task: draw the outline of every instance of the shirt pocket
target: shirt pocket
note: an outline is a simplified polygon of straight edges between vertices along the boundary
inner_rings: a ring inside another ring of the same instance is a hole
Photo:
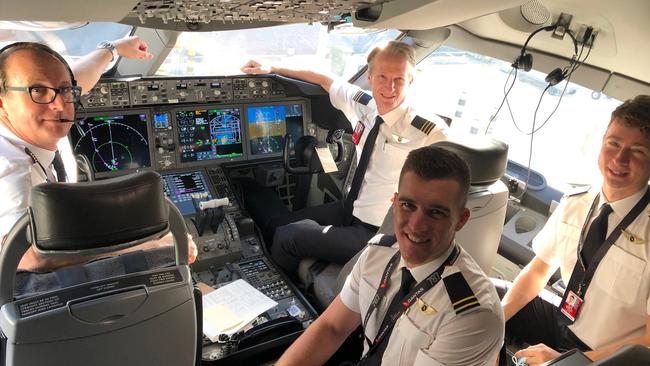
[[[399,365],[413,365],[415,358],[414,356],[422,349],[426,349],[433,341],[432,337],[413,323],[413,321],[405,314],[400,317],[399,324],[396,324],[396,328],[393,332],[397,332],[398,339],[401,345]]]
[[[642,259],[628,252],[616,245],[612,245],[598,267],[594,276],[593,283],[622,303],[629,306],[634,305],[638,296],[643,276],[646,266],[646,262]]]
[[[581,228],[577,227],[574,225],[561,222],[558,226],[556,240],[553,250],[555,256],[553,259],[551,264],[561,266],[562,276],[571,277],[573,267],[569,264],[575,264],[577,260],[577,248],[579,240],[580,240]]]
[[[361,312],[362,316],[365,316],[370,305],[377,291],[377,287],[373,285],[369,282],[362,276],[359,283],[359,305]],[[371,318],[376,317],[376,313],[371,316]],[[378,311],[375,308],[375,313]]]
[[[409,150],[407,146],[394,146],[397,145],[404,145],[402,144],[392,143],[388,141],[382,141],[380,147],[381,147],[380,160],[381,169],[378,169],[374,172],[386,183],[395,184],[395,188],[403,164],[410,150]]]

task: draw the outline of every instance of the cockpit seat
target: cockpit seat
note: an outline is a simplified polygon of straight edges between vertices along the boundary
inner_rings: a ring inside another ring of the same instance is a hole
[[[471,215],[465,226],[456,235],[456,240],[476,261],[485,273],[489,273],[496,256],[506,213],[508,194],[507,186],[499,180],[506,170],[508,146],[503,142],[485,137],[466,136],[462,141],[438,141],[435,146],[440,146],[455,152],[467,162],[471,171],[471,183],[467,205]],[[358,257],[359,253],[343,267],[308,258],[300,262],[298,276],[305,286],[312,290],[321,307],[325,308],[339,292],[347,276]],[[378,232],[388,234],[393,234],[392,207],[390,208]]]
[[[186,228],[179,210],[164,196],[162,178],[155,172],[142,172],[117,178],[87,183],[47,183],[33,187],[28,210],[14,226],[5,239],[0,257],[0,328],[2,332],[2,360],[4,365],[195,365],[201,324],[197,322],[197,302],[188,264]],[[99,256],[159,238],[171,230],[175,241],[174,254],[165,251],[146,253],[138,251],[120,256],[111,264],[102,260],[80,266],[70,267],[39,277],[22,276],[22,289],[33,288],[36,292],[15,297],[16,269],[21,258],[30,245],[42,256],[81,255]],[[96,274],[118,267],[122,269],[104,278],[95,278]],[[162,268],[149,268],[156,263],[166,265]]]

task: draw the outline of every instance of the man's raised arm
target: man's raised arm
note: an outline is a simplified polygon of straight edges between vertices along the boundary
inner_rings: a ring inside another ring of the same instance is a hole
[[[333,82],[332,78],[324,74],[308,70],[297,70],[267,65],[263,65],[256,61],[250,60],[241,67],[241,71],[247,74],[267,74],[272,73],[301,80],[320,85],[328,93]]]
[[[82,88],[82,93],[86,93],[93,88],[109,64],[113,59],[113,54],[109,48],[98,48],[77,60],[71,67],[78,85]],[[114,46],[118,56],[129,58],[135,58],[148,60],[153,58],[152,54],[148,52],[148,44],[137,36],[130,36],[110,42]]]

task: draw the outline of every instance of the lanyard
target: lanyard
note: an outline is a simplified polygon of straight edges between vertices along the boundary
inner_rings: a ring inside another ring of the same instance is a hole
[[[600,262],[604,257],[609,249],[619,237],[624,229],[626,229],[638,216],[642,211],[650,202],[650,189],[648,189],[643,196],[614,229],[597,251],[587,267],[583,260],[581,254],[581,250],[584,243],[584,235],[587,224],[583,225],[581,236],[577,251],[579,265],[576,263],[568,285],[567,290],[574,290],[578,296],[583,297],[591,281]],[[593,202],[587,217],[587,222],[591,217],[599,199],[598,195]],[[565,301],[569,291],[565,291],[563,302]]]
[[[45,176],[45,181],[49,183],[51,182],[48,176],[47,171],[43,165],[41,163],[33,152],[27,147],[25,147],[24,150],[30,157],[33,163],[34,164],[38,164]]]
[[[432,288],[442,279],[442,274],[445,267],[454,263],[460,254],[460,248],[455,244],[453,251],[441,265],[422,281],[415,286],[401,301],[403,306],[389,314],[387,313],[374,341],[371,345],[367,338],[370,348],[364,358],[371,354],[374,349],[383,341],[392,328],[399,317],[415,302],[418,297]],[[365,328],[370,317],[386,294],[390,277],[398,263],[400,258],[399,250],[391,259],[384,270],[379,287],[369,307],[363,322],[363,327]]]

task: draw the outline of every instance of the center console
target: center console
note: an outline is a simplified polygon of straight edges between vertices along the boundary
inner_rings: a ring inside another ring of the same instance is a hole
[[[304,134],[317,131],[311,116],[311,101],[299,95],[288,96],[283,83],[270,77],[250,77],[226,78],[157,78],[126,81],[102,80],[82,101],[83,108],[77,111],[78,120],[69,135],[74,154],[85,156],[89,165],[86,175],[98,180],[142,170],[155,170],[163,176],[165,195],[178,207],[199,250],[196,262],[192,266],[193,280],[217,288],[241,278],[279,304],[257,317],[247,329],[230,337],[223,335],[215,343],[204,337],[202,357],[205,363],[218,362],[222,364],[244,362],[247,357],[275,347],[284,347],[294,340],[316,317],[314,309],[267,257],[254,223],[241,205],[228,173],[240,165],[253,166],[279,160],[282,152],[284,134],[291,133],[294,141]]]

